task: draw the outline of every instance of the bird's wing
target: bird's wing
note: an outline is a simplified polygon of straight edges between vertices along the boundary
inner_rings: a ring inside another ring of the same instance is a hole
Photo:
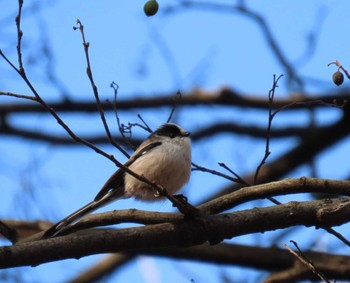
[[[124,192],[124,176],[125,170],[122,168],[120,168],[108,179],[94,199],[96,201],[98,201],[105,197],[108,193],[108,198],[115,199],[122,196]],[[140,147],[130,158],[123,166],[128,167],[134,163],[138,158],[142,156],[148,152],[152,149],[162,144],[159,142],[152,142]]]
[[[122,197],[124,192],[123,183],[124,185],[124,177],[123,175],[125,171],[121,168],[109,178],[95,198],[94,200],[49,228],[44,234],[41,238],[47,238],[59,235],[69,226],[74,222],[75,222],[88,213],[101,207],[105,205],[111,201],[119,197]],[[124,165],[124,166],[128,167],[140,157],[152,149],[162,144],[159,142],[151,142],[153,143],[146,142],[148,143],[140,146],[140,147],[130,158]]]

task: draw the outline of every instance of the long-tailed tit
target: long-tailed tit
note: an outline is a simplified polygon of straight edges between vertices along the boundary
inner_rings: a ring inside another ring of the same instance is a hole
[[[138,175],[165,188],[169,194],[174,194],[180,190],[188,181],[191,173],[191,142],[189,136],[191,134],[175,124],[168,123],[161,126],[155,131],[141,144],[130,158],[124,165]],[[96,196],[94,200],[49,228],[44,234],[42,238],[46,238],[58,235],[69,226],[88,213],[99,208],[116,199],[133,197],[137,199],[148,201],[155,201],[161,199],[154,188],[142,181],[132,176],[120,167],[107,181]]]

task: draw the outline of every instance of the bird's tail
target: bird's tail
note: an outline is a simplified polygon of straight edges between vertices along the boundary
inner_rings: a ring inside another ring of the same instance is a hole
[[[107,186],[104,184],[103,190],[104,194],[100,196],[99,193],[96,198],[92,201],[83,207],[78,210],[57,223],[44,232],[43,236],[40,238],[43,239],[48,238],[56,236],[60,234],[64,231],[73,223],[77,221],[85,215],[103,206],[112,201],[123,197],[124,193],[124,188],[119,186],[115,187],[111,184],[109,179],[107,182],[109,190],[106,190]]]
[[[55,224],[47,230],[46,230],[41,238],[42,239],[53,237],[58,235],[62,233],[69,226],[73,223],[77,221],[85,215],[97,209],[106,204],[110,200],[107,198],[103,198],[97,201],[95,200],[89,203],[75,212]]]

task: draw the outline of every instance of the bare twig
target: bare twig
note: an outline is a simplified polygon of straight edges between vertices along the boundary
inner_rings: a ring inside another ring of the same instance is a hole
[[[23,4],[23,0],[18,0],[18,13],[15,20],[17,29],[17,44],[16,48],[17,50],[17,54],[19,65],[19,73],[25,75],[25,71],[24,70],[22,57],[21,48],[21,42],[23,35],[23,33],[21,29],[21,17]]]
[[[289,241],[294,244],[298,251],[298,253],[288,247],[288,245],[284,243],[283,244],[291,254],[292,254],[297,258],[309,269],[322,280],[325,282],[330,283],[331,283],[325,276],[315,265],[310,259],[306,257],[300,249],[295,241],[291,240]]]
[[[172,108],[172,109],[167,120],[167,123],[169,123],[172,119],[174,113],[176,109],[178,102],[181,101],[182,97],[182,95],[180,91],[178,91],[175,96],[171,101],[173,103]]]
[[[35,96],[31,96],[27,95],[18,94],[10,92],[4,92],[0,91],[0,95],[3,95],[17,98],[31,100],[37,102],[37,100]],[[2,52],[1,51],[0,49],[0,55],[3,56]]]
[[[91,66],[89,55],[89,42],[87,42],[85,38],[84,27],[80,20],[78,18],[77,22],[77,26],[74,26],[73,29],[76,30],[78,29],[80,32],[82,37],[85,54],[85,56],[87,64],[87,75],[90,81],[92,87],[96,102],[96,104],[100,114],[102,122],[109,140],[112,145],[113,145],[121,152],[127,157],[129,157],[129,155],[113,138],[111,134],[104,114],[104,110],[101,104],[99,97],[98,89],[94,81]]]
[[[250,186],[251,185],[247,182],[241,177],[231,169],[224,163],[218,163],[219,165],[220,166],[224,168],[234,175],[237,179],[239,184],[240,183],[246,185],[246,186]]]
[[[330,228],[322,228],[325,230],[329,233],[333,235],[341,241],[346,245],[349,247],[350,247],[350,241],[348,240],[342,235],[338,232],[334,230],[335,229],[328,227]]]
[[[114,82],[113,81],[110,85],[114,92],[114,99],[113,103],[111,103],[113,107],[117,122],[119,131],[124,140],[128,139],[128,140],[130,143],[131,131],[126,131],[124,126],[120,121],[120,119],[118,113],[117,105],[118,93],[119,85]],[[124,135],[127,133],[129,134],[129,138],[128,138]]]
[[[275,91],[278,86],[278,82],[281,78],[284,75],[280,75],[276,80],[276,75],[274,75],[273,78],[273,84],[268,96],[269,109],[268,124],[266,134],[266,141],[265,154],[257,168],[255,173],[254,180],[254,184],[257,184],[257,179],[261,168],[265,163],[267,159],[271,153],[269,148],[270,144],[271,129],[273,117],[274,117],[272,110],[272,106],[274,99]]]
[[[136,125],[142,128],[150,133],[152,132],[152,130],[146,122],[139,113],[138,115],[137,115],[140,120],[142,121],[143,125],[137,123],[133,124]]]
[[[347,101],[345,100],[340,104],[335,100],[331,103],[325,102],[321,100],[304,101],[294,102],[285,105],[280,107],[273,112],[273,106],[275,91],[278,86],[278,82],[284,75],[280,75],[277,79],[275,74],[273,77],[273,85],[270,91],[268,96],[269,108],[268,123],[266,133],[266,141],[265,154],[257,168],[254,177],[254,184],[257,184],[258,180],[258,176],[261,168],[266,162],[267,159],[271,153],[270,150],[270,141],[272,129],[272,122],[277,113],[281,111],[292,107],[300,104],[307,105],[311,105],[309,104],[315,105],[317,104],[327,106],[342,108],[346,105]]]
[[[114,99],[113,103],[109,103],[113,106],[113,111],[115,115],[118,127],[118,130],[124,141],[127,145],[129,147],[135,149],[135,145],[132,144],[131,140],[132,136],[132,132],[130,128],[126,126],[122,123],[121,122],[119,117],[117,104],[118,94],[119,85],[114,82],[113,81],[110,85],[111,88],[113,88],[114,94]],[[128,158],[131,156],[125,152],[124,154],[126,153]],[[118,142],[114,139],[112,140],[116,143]],[[106,102],[109,102],[108,98]]]
[[[114,103],[112,103],[118,126],[118,129],[121,135],[131,148],[135,148],[134,147],[131,142],[132,134],[132,129],[134,126],[138,126],[150,133],[152,132],[152,130],[147,124],[141,116],[140,114],[137,115],[139,119],[143,122],[144,125],[143,125],[136,123],[131,123],[129,122],[127,126],[123,123],[121,123],[118,112],[117,104],[118,94],[119,85],[114,82],[113,81],[109,87],[113,88],[114,94]],[[127,133],[128,137],[126,135]]]
[[[203,167],[192,162],[192,166],[195,167],[191,170],[194,171],[199,171],[211,173],[211,174],[219,176],[224,178],[233,182],[240,183],[240,180],[238,178],[234,178],[232,177],[217,171],[207,168]]]
[[[304,106],[311,105],[319,105],[331,107],[340,108],[344,108],[347,103],[347,100],[345,99],[340,103],[335,99],[331,102],[326,102],[322,100],[318,99],[316,100],[305,101],[293,102],[289,103],[283,106],[276,109],[272,114],[272,119],[278,113],[283,110],[289,109],[296,106],[301,105],[306,105]]]

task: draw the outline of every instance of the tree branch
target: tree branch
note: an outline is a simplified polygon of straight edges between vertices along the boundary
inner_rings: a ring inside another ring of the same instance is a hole
[[[71,235],[8,246],[0,247],[0,268],[4,268],[29,265],[34,266],[42,263],[69,258],[78,258],[92,254],[141,250],[169,247],[187,247],[202,244],[206,242],[213,244],[219,243],[223,240],[246,234],[270,231],[298,225],[322,227],[330,227],[344,224],[350,221],[350,199],[346,198],[298,203],[299,202],[291,202],[287,204],[263,208],[256,208],[248,210],[203,217],[172,223],[155,224],[141,227],[102,231],[97,230],[87,231]]]
[[[285,154],[262,167],[260,172],[259,183],[266,183],[278,180],[294,169],[303,164],[306,163],[323,150],[329,148],[337,142],[346,137],[350,134],[350,128],[348,127],[350,120],[350,116],[346,111],[342,119],[341,119],[333,125],[324,127],[318,130],[312,131],[301,140],[298,145]],[[227,194],[243,186],[239,184],[237,185],[230,185],[216,194],[208,198],[208,200],[217,198],[219,196]],[[241,177],[249,183],[253,183],[255,173]]]
[[[127,261],[140,254],[147,255],[158,256],[175,259],[198,261],[208,263],[228,265],[232,265],[268,271],[284,271],[295,266],[295,259],[289,252],[284,249],[273,247],[262,247],[223,243],[212,246],[207,244],[186,248],[179,249],[171,248],[148,250],[125,253],[118,253],[107,256],[99,263],[91,267],[85,272],[70,280],[71,283],[87,283],[101,278],[110,272],[114,271]],[[350,257],[345,255],[335,255],[327,253],[308,251],[303,254],[313,261],[324,274],[331,278],[339,280],[346,280],[350,278]],[[302,279],[314,279],[311,273],[304,272]]]
[[[176,102],[177,107],[185,106],[198,105],[246,107],[254,109],[268,110],[269,106],[264,96],[255,96],[247,94],[240,94],[231,89],[226,88],[222,88],[215,91],[208,91],[200,89],[196,89],[191,92],[183,94],[181,100]],[[343,104],[344,101],[348,101],[350,97],[350,93],[343,92],[336,95],[333,94],[323,93],[311,96],[306,93],[301,93],[297,96],[283,95],[288,97],[284,98],[275,99],[271,106],[275,110],[294,103],[293,107],[286,108],[284,111],[293,111],[317,108],[325,107],[325,104],[338,103]],[[136,97],[136,99],[128,99],[118,100],[118,111],[122,111],[142,109],[158,108],[167,106],[172,108],[173,104],[174,94],[159,93],[146,98],[145,95],[128,95],[131,97]],[[68,100],[57,102],[51,102],[50,105],[56,112],[83,113],[97,112],[95,101],[89,100],[76,102]],[[37,104],[27,103],[10,104],[0,105],[0,115],[20,112],[21,113],[47,113],[47,111]],[[105,111],[114,111],[113,105],[108,102],[101,102],[101,105]],[[13,96],[11,92],[0,91],[0,95]],[[320,103],[313,103],[318,101]]]

